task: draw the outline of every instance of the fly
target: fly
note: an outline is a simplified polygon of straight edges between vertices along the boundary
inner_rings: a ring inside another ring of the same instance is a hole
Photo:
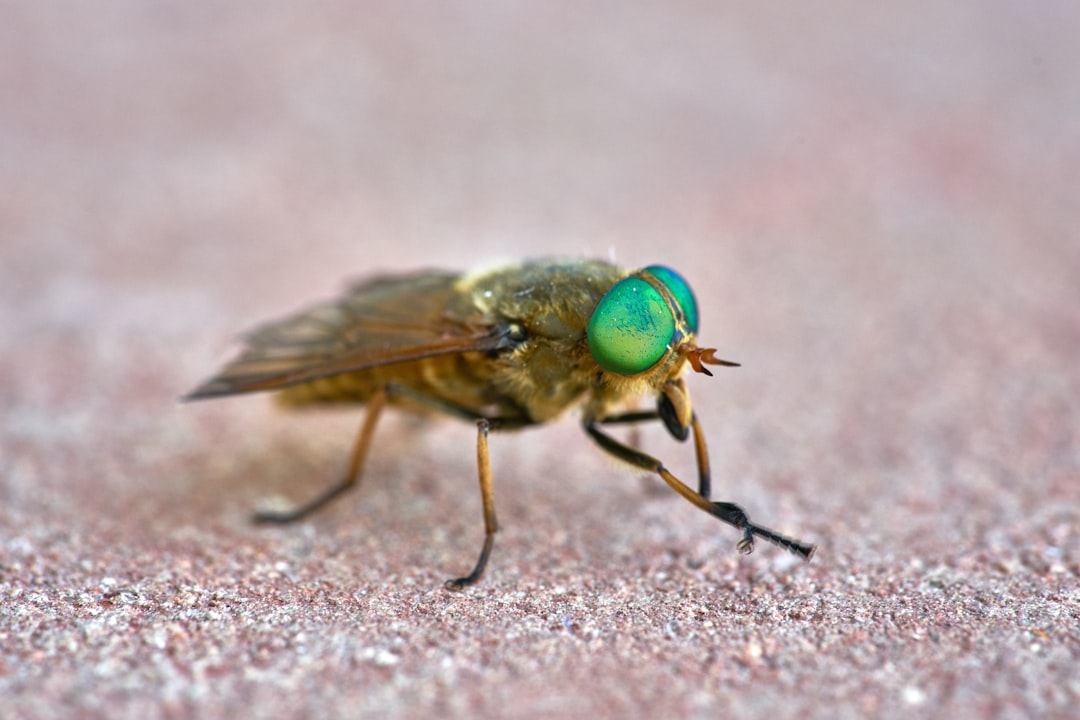
[[[472,571],[445,584],[457,590],[479,581],[490,557],[497,527],[488,450],[488,431],[514,430],[553,421],[571,407],[581,407],[584,431],[606,452],[638,468],[656,474],[684,499],[742,532],[736,548],[746,555],[759,537],[809,561],[817,547],[753,523],[737,504],[711,501],[710,465],[704,435],[681,376],[685,367],[710,376],[708,366],[735,366],[696,344],[699,306],[687,282],[675,271],[659,264],[631,272],[599,260],[541,261],[465,275],[432,271],[377,277],[353,286],[342,298],[254,330],[238,357],[184,398],[190,400],[273,390],[284,404],[360,403],[368,406],[343,479],[309,501],[286,512],[259,512],[257,523],[289,523],[308,516],[358,484],[379,417],[388,404],[432,410],[477,423],[477,463],[485,529],[484,544]],[[680,442],[693,436],[698,474],[697,491],[676,477],[656,458],[610,436],[605,426],[658,421]],[[628,410],[629,403],[644,394],[656,398],[656,410]]]

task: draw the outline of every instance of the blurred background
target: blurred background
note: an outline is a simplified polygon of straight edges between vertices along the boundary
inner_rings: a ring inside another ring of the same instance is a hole
[[[1072,5],[1050,2],[1029,9],[1012,3],[886,4],[839,2],[809,11],[776,4],[709,3],[394,3],[392,8],[343,2],[261,3],[256,7],[203,3],[110,1],[88,7],[59,2],[4,4],[1,83],[5,300],[52,304],[57,314],[78,303],[80,286],[138,277],[148,297],[201,302],[230,313],[228,287],[242,271],[255,311],[265,310],[267,296],[288,304],[327,290],[342,275],[427,264],[465,266],[550,254],[612,257],[631,266],[658,259],[690,269],[700,290],[728,303],[782,291],[768,279],[843,262],[853,284],[898,281],[904,269],[887,267],[914,255],[940,255],[944,272],[951,257],[1003,252],[1022,231],[1032,252],[1049,252],[1069,225],[1077,147]],[[808,309],[822,297],[794,300]],[[168,288],[153,278],[168,270]]]
[[[629,267],[667,263],[690,279],[702,308],[702,342],[744,367],[688,380],[714,452],[714,494],[743,503],[761,523],[822,543],[816,564],[797,571],[810,598],[845,578],[914,578],[930,567],[948,567],[962,586],[995,588],[996,573],[1033,584],[1017,595],[982,593],[1004,604],[1055,587],[1059,606],[1039,605],[997,640],[1076,617],[1080,300],[1080,94],[1076,3],[994,1],[792,4],[728,2],[209,2],[34,2],[0,3],[0,507],[11,584],[45,572],[72,572],[74,585],[182,562],[195,543],[243,577],[250,563],[227,560],[234,553],[286,552],[295,534],[262,534],[246,525],[247,510],[268,493],[305,498],[338,471],[358,419],[353,413],[296,418],[269,411],[263,398],[178,407],[175,399],[217,368],[239,331],[339,292],[351,278],[422,267],[471,268],[552,255],[608,258]],[[494,588],[581,572],[601,583],[705,558],[706,584],[722,585],[743,561],[755,572],[790,572],[791,563],[771,548],[739,561],[733,535],[688,510],[644,496],[569,423],[541,432],[500,438],[493,450],[503,531],[492,568]],[[341,565],[310,570],[352,589],[403,576],[431,586],[472,559],[479,526],[469,426],[432,432],[392,418],[370,473],[388,478],[315,525],[314,552],[343,553]],[[1008,683],[979,669],[899,695],[904,681],[859,708],[963,699],[956,687],[1001,700]],[[1080,647],[1074,626],[1043,670],[1046,679],[1067,677]],[[693,461],[658,433],[645,444],[689,476]],[[640,680],[655,708],[686,709],[671,687]],[[400,670],[413,679],[439,666],[406,657]],[[1080,688],[1061,679],[1049,702],[1080,698]],[[986,664],[1010,669],[1012,661],[987,650]],[[490,699],[521,691],[512,681]]]

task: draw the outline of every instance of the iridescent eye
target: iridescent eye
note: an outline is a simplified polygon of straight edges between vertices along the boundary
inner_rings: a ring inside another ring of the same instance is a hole
[[[675,271],[665,266],[655,265],[644,268],[644,272],[648,272],[658,279],[668,288],[682,312],[691,331],[696,335],[698,331],[698,309],[694,295],[686,281]]]
[[[622,375],[634,375],[648,370],[664,357],[672,341],[675,330],[675,321],[668,303],[657,289],[642,279],[630,277],[620,281],[603,296],[591,317],[587,332],[589,348],[594,358],[603,369]]]

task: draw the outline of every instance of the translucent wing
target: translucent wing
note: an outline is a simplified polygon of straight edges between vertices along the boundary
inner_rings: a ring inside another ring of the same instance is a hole
[[[407,362],[437,355],[498,349],[504,341],[505,330],[463,306],[454,285],[460,277],[454,274],[426,272],[402,276],[378,277],[354,286],[342,299],[321,305],[291,317],[259,327],[247,336],[242,354],[184,398],[188,400],[282,388],[318,378],[380,365]]]

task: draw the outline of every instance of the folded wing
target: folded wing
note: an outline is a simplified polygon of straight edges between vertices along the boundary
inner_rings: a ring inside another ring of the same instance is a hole
[[[505,331],[463,304],[455,287],[459,275],[432,271],[400,276],[378,277],[353,286],[343,298],[320,305],[282,320],[259,327],[247,335],[241,354],[215,375],[183,398],[189,400],[277,389],[340,373],[446,354],[497,349],[504,340]]]

